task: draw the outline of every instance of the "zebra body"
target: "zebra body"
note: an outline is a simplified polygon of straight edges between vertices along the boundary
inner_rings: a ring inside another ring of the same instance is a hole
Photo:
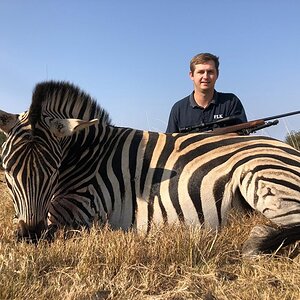
[[[82,193],[88,195],[87,199],[86,214],[79,208],[80,215],[75,223],[90,226],[90,221],[98,218],[109,223],[113,228],[127,229],[131,227],[142,228],[153,223],[170,223],[182,221],[191,224],[204,224],[211,228],[216,228],[226,222],[226,214],[233,206],[235,201],[242,201],[241,196],[249,200],[248,204],[255,209],[264,213],[272,220],[272,205],[276,208],[276,224],[285,224],[284,217],[281,221],[277,215],[283,198],[291,194],[291,189],[281,190],[280,198],[273,195],[276,189],[276,182],[271,181],[273,176],[287,178],[297,183],[297,167],[294,177],[289,168],[288,175],[284,173],[284,163],[271,160],[273,156],[281,157],[283,151],[274,147],[274,140],[264,139],[262,144],[257,144],[257,137],[243,137],[190,135],[192,144],[185,146],[181,144],[189,142],[186,135],[174,135],[150,133],[131,129],[113,129],[111,147],[93,157],[94,161],[88,173],[91,179],[86,181],[86,174],[80,176],[80,171],[67,176],[68,186],[64,183],[64,188],[55,193],[54,201],[58,207],[60,202],[62,206],[58,211],[62,211],[65,204],[65,198],[60,196],[66,194],[71,203],[76,195]],[[275,174],[273,165],[269,175],[265,169],[261,172],[268,177],[267,185],[262,179],[258,182],[253,177],[252,171],[265,164],[266,157],[280,169],[280,174]],[[63,217],[70,216],[67,210],[62,215],[52,219],[54,223],[72,225],[74,217],[64,221]],[[162,149],[167,145],[172,145],[172,151],[166,157],[162,157]],[[295,218],[295,223],[300,222],[300,214],[288,214],[288,218]],[[296,163],[299,159],[296,155],[291,163]],[[210,143],[214,150],[206,150]],[[264,201],[255,200],[255,197],[261,197]],[[238,165],[241,160],[246,160],[244,164]],[[219,143],[224,145],[221,153]],[[79,181],[78,190],[74,188]],[[95,184],[91,184],[92,176]],[[294,196],[299,196],[299,190]],[[135,149],[128,150],[134,145]],[[261,186],[255,188],[256,183]],[[96,191],[100,187],[101,193]],[[278,141],[278,146],[283,145]],[[193,173],[195,178],[190,178]],[[92,205],[97,205],[96,210]],[[230,144],[225,146],[226,141]],[[191,151],[195,152],[193,157]]]
[[[58,82],[47,82],[37,85],[29,111],[17,116],[0,111],[0,127],[7,135],[2,154],[8,187],[13,197],[17,217],[19,221],[19,234],[40,236],[49,224],[73,227],[83,226],[90,227],[94,222],[107,223],[113,228],[127,229],[132,228],[149,230],[154,223],[169,223],[204,224],[210,228],[217,228],[226,223],[226,216],[232,207],[247,205],[263,214],[274,223],[283,227],[293,228],[293,235],[298,239],[300,222],[300,153],[284,143],[267,137],[226,135],[221,136],[198,134],[165,134],[111,126],[108,114],[87,95],[71,84]],[[256,230],[252,239],[259,239],[262,231]],[[254,253],[259,249],[255,248],[247,252]]]

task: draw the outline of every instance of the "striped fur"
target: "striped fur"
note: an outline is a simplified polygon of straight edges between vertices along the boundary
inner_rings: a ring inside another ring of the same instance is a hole
[[[6,173],[7,183],[13,197],[21,234],[35,235],[39,237],[49,224],[74,227],[83,226],[90,227],[93,222],[108,223],[113,228],[139,228],[149,230],[153,223],[171,223],[175,222],[195,225],[204,223],[207,227],[216,228],[226,223],[226,217],[231,208],[246,205],[262,213],[274,223],[285,228],[300,226],[300,153],[284,143],[267,137],[226,135],[220,136],[197,134],[165,134],[112,126],[108,115],[91,97],[72,85],[64,82],[44,82],[36,86],[29,111],[17,116],[0,112],[0,128],[7,133],[8,138],[3,147],[3,162]],[[259,235],[262,231],[257,230],[252,235],[254,240],[263,239],[262,244],[268,234]],[[247,250],[250,254],[258,251],[260,246],[255,245],[256,249]],[[70,120],[67,127],[62,120]],[[94,121],[89,123],[93,119],[98,119],[98,124]]]

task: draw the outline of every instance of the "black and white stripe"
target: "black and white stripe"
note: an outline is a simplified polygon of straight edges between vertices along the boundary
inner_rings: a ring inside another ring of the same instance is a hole
[[[171,223],[175,222],[195,225],[204,223],[207,227],[216,228],[226,223],[226,215],[232,207],[245,204],[260,212],[277,225],[296,228],[300,223],[300,153],[283,142],[266,137],[225,135],[221,136],[198,134],[165,134],[111,126],[108,115],[91,97],[72,85],[64,82],[46,82],[37,85],[29,111],[19,116],[0,112],[0,128],[9,136],[3,147],[3,164],[5,168],[8,186],[14,199],[16,214],[22,225],[22,234],[27,231],[38,235],[47,228],[47,222],[61,226],[91,226],[93,222],[109,223],[111,227],[124,229],[135,228],[150,229],[152,223]],[[255,239],[260,237],[255,233]]]

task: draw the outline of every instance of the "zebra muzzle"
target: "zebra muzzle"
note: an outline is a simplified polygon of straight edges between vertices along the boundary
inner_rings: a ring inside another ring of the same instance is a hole
[[[35,226],[30,226],[25,222],[21,219],[18,223],[17,232],[17,240],[20,241],[25,241],[33,243],[37,243],[43,236],[45,233],[47,229],[47,227],[43,221],[41,221]]]

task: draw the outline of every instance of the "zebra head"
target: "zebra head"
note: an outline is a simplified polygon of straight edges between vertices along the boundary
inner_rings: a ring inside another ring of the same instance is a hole
[[[44,117],[40,117],[33,121],[35,117],[30,111],[20,114],[12,114],[0,110],[0,130],[4,132],[7,138],[2,147],[2,159],[8,188],[13,199],[15,211],[15,220],[18,225],[17,232],[18,238],[23,238],[34,242],[38,240],[48,228],[48,221],[47,219],[50,203],[55,192],[59,175],[59,170],[63,156],[63,142],[65,142],[65,138],[80,130],[97,123],[97,119],[86,121],[78,119]]]

